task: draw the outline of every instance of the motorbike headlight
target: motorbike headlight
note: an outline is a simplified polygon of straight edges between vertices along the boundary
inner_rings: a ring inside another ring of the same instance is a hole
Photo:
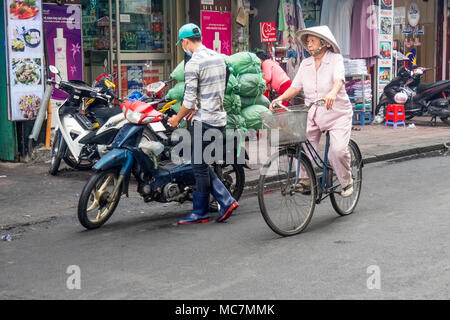
[[[145,117],[141,122],[141,124],[145,124],[146,125],[152,122],[155,118],[156,117]]]
[[[140,113],[134,112],[130,110],[127,111],[126,117],[128,121],[134,124],[139,124],[139,122],[143,115]]]

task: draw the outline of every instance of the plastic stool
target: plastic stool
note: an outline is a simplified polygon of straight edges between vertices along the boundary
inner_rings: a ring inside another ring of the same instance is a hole
[[[372,112],[370,111],[356,111],[355,109],[353,116],[353,124],[359,124],[362,126],[366,125],[367,124],[372,124]],[[368,119],[365,118],[367,117]]]
[[[404,105],[400,105],[395,104],[391,105],[388,105],[386,113],[386,117],[385,126],[390,125],[391,125],[395,128],[399,126],[400,125],[404,125],[402,126],[406,127],[406,123]]]

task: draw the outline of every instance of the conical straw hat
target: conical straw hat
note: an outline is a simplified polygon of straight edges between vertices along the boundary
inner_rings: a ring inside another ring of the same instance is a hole
[[[340,48],[334,36],[328,26],[316,26],[318,27],[313,27],[300,30],[296,32],[296,38],[299,43],[307,50],[307,36],[312,35],[320,38],[327,42],[332,46],[333,52],[341,54]]]

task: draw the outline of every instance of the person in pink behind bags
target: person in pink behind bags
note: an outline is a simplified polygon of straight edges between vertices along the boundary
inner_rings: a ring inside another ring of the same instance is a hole
[[[281,67],[278,62],[272,60],[266,52],[261,49],[256,49],[255,53],[262,62],[262,67],[263,77],[269,90],[273,90],[277,92],[279,97],[286,92],[289,87],[291,86],[292,82],[287,74]],[[286,108],[290,106],[290,101],[284,101],[283,104]]]
[[[341,197],[350,197],[353,192],[353,181],[350,168],[350,154],[348,147],[351,134],[353,110],[351,103],[345,90],[345,72],[343,59],[339,46],[328,26],[318,26],[297,31],[297,39],[309,52],[311,56],[303,61],[291,86],[285,93],[271,103],[270,107],[272,111],[277,103],[294,98],[303,89],[306,104],[310,104],[315,101],[321,99],[325,100],[325,104],[316,104],[308,111],[307,136],[314,148],[318,147],[323,132],[330,131],[330,141],[329,160],[342,187]],[[299,185],[300,192],[308,192],[311,188],[311,183],[309,179],[305,179],[306,175],[301,174]]]

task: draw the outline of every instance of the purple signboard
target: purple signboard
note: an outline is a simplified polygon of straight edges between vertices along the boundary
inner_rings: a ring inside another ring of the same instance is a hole
[[[60,72],[61,77],[63,81],[72,80],[83,80],[82,40],[81,23],[82,13],[80,5],[69,5],[43,4],[43,11],[44,31],[46,39],[46,43],[48,52],[48,64],[56,66]],[[59,90],[55,90],[51,99],[62,100],[67,99],[67,94]],[[56,75],[52,75],[53,80]]]

